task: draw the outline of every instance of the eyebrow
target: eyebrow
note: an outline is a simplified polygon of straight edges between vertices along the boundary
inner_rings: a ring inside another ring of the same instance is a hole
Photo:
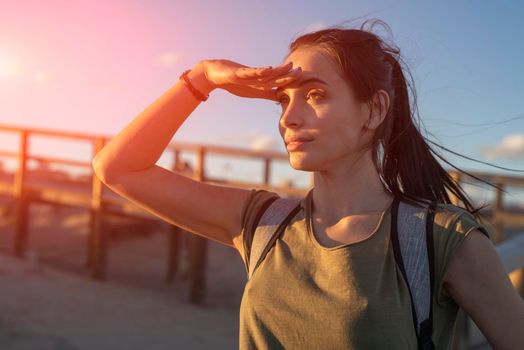
[[[278,87],[275,91],[277,93],[289,88],[290,87],[295,85],[298,87],[300,87],[304,85],[312,82],[316,82],[328,86],[328,84],[324,81],[318,78],[307,78],[309,79],[305,79],[291,82],[290,84],[287,84],[283,86]]]

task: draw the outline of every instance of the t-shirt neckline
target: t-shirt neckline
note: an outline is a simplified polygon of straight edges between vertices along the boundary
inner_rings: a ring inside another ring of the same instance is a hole
[[[394,200],[390,204],[386,210],[382,211],[380,218],[376,226],[367,237],[359,241],[348,243],[339,244],[339,245],[331,247],[327,247],[321,244],[317,239],[313,232],[312,217],[311,213],[312,205],[312,194],[313,188],[308,192],[304,202],[305,215],[307,230],[307,235],[314,245],[323,250],[330,251],[343,249],[362,244],[370,240],[376,236],[380,231],[384,223],[386,215],[390,213]]]

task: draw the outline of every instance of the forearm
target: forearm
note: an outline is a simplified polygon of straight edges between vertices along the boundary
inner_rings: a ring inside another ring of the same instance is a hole
[[[154,166],[166,148],[176,132],[201,101],[194,96],[182,80],[179,81],[143,111],[118,134],[109,141],[93,160],[92,164],[98,176],[105,179],[116,176],[118,174],[142,170]],[[212,92],[212,87],[206,80],[201,66],[198,62],[187,76],[193,85],[204,94]]]

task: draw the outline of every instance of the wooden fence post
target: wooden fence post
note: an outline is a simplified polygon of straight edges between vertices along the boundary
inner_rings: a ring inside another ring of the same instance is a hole
[[[270,179],[270,175],[271,159],[269,158],[265,158],[264,161],[264,183],[265,185],[269,185]]]
[[[90,217],[90,229],[87,247],[87,264],[91,271],[91,276],[96,279],[102,280],[106,280],[106,259],[107,251],[105,234],[103,228],[103,205],[102,201],[103,193],[103,185],[100,179],[93,172],[92,181],[92,191]],[[100,137],[95,140],[93,154],[93,158],[104,146],[104,139]]]
[[[191,279],[190,302],[195,303],[199,303],[205,298],[205,282],[206,278],[205,274],[208,239],[195,235],[193,235],[191,242]],[[198,151],[195,169],[193,178],[199,181],[203,182],[206,178],[204,166],[206,151],[205,147],[200,147]]]
[[[170,285],[173,281],[175,276],[178,269],[178,263],[180,255],[180,241],[181,243],[180,234],[180,228],[174,225],[171,225],[169,232],[168,263],[168,267],[166,277],[166,282]],[[175,149],[174,154],[174,158],[173,171],[178,173],[180,162],[180,150]]]
[[[29,132],[25,130],[22,130],[20,136],[20,145],[18,157],[18,168],[14,180],[14,195],[16,202],[15,221],[14,230],[15,234],[14,249],[14,255],[23,258],[27,247],[29,221],[29,217],[28,213],[29,209],[29,197],[25,187],[27,171],[27,162],[28,144]]]
[[[168,259],[168,268],[166,276],[166,281],[169,285],[172,283],[177,272],[180,253],[180,228],[174,225],[170,225],[169,236]]]
[[[208,243],[208,239],[196,235],[192,235],[191,240],[191,272],[192,280],[191,278],[190,301],[192,303],[201,303],[205,296],[206,282],[206,273],[205,275],[207,261]]]

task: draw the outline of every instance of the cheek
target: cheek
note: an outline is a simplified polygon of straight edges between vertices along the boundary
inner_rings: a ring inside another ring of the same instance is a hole
[[[326,113],[325,118],[320,118],[317,120],[319,129],[322,130],[322,145],[332,150],[340,150],[341,153],[358,148],[360,141],[359,142],[362,126],[360,120],[351,116],[350,114],[336,113],[338,114],[332,114],[328,117]]]
[[[345,138],[354,139],[362,132],[365,121],[361,109],[355,108],[357,106],[349,106],[346,104],[342,104],[339,106],[331,106],[326,108],[325,115],[330,115],[329,119],[331,120],[331,129],[338,135],[345,135]]]

